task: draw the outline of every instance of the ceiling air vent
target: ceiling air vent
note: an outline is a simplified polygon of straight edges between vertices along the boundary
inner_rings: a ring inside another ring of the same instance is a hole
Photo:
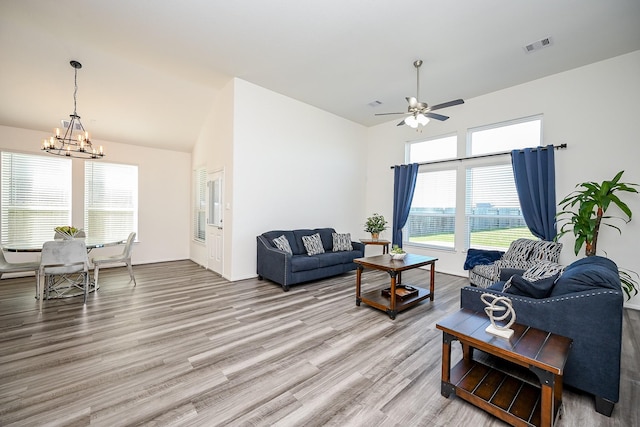
[[[527,45],[523,47],[526,53],[530,53],[541,49],[550,46],[552,43],[552,39],[551,37],[547,37]]]
[[[64,119],[61,120],[62,127],[63,129],[67,129],[68,128],[70,124],[70,120]],[[81,125],[78,121],[74,122],[74,128],[73,130],[81,131],[83,130]]]
[[[382,104],[382,102],[378,100],[374,100],[376,101],[373,101],[367,104],[371,107],[376,107]]]

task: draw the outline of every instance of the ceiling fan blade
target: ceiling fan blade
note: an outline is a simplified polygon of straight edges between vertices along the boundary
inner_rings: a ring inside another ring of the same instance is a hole
[[[426,113],[422,113],[426,116],[433,119],[443,121],[447,120],[450,117],[442,115],[430,112],[424,112]]]
[[[400,122],[395,126],[400,126],[405,124],[405,120],[404,119]]]
[[[429,110],[432,111],[457,105],[464,104],[464,100],[460,99],[455,100],[444,103],[440,104],[431,107]]]
[[[411,108],[415,108],[419,105],[418,104],[417,98],[413,97],[406,97],[407,102],[408,101],[410,109]]]
[[[376,113],[375,116],[391,115],[406,114],[408,113],[404,112],[389,112],[387,113]]]

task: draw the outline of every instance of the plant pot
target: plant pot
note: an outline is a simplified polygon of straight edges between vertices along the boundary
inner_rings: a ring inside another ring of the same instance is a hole
[[[379,233],[371,233],[371,237],[373,241],[378,241],[379,239]]]

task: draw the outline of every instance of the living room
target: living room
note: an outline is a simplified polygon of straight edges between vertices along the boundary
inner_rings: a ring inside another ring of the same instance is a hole
[[[166,89],[170,98],[184,110],[194,109],[195,135],[187,151],[154,146],[152,139],[130,144],[124,126],[127,121],[141,122],[147,116],[144,110],[120,117],[118,123],[105,123],[106,127],[123,127],[121,138],[104,139],[97,131],[95,137],[108,153],[104,161],[139,165],[139,204],[138,239],[134,251],[134,263],[138,265],[189,259],[205,267],[209,263],[207,245],[193,240],[193,172],[199,168],[224,172],[224,193],[223,262],[220,274],[232,283],[256,277],[256,236],[267,230],[331,226],[342,232],[350,232],[355,239],[369,237],[363,230],[364,219],[374,211],[392,219],[393,177],[392,165],[405,163],[405,142],[452,134],[458,135],[458,157],[465,157],[468,129],[542,114],[544,144],[568,144],[568,149],[556,152],[556,193],[559,198],[571,192],[578,182],[607,180],[623,169],[625,182],[640,183],[637,101],[640,97],[640,49],[627,52],[613,52],[606,58],[561,72],[504,85],[501,89],[470,96],[453,91],[433,103],[465,96],[465,104],[445,111],[451,118],[444,122],[433,121],[419,132],[405,126],[398,127],[395,118],[369,127],[238,77],[229,78],[215,90],[206,84],[196,83]],[[91,55],[86,46],[76,51],[70,42],[59,48],[46,41],[50,30],[38,32],[28,25],[26,32],[12,13],[2,13],[2,47],[15,44],[22,52],[19,58],[6,57],[17,49],[3,49],[2,89],[7,95],[0,112],[0,149],[40,155],[40,141],[50,135],[58,117],[33,127],[23,126],[11,118],[12,99],[27,85],[60,85],[58,100],[40,99],[55,104],[61,118],[70,113],[72,72],[67,62],[71,59],[86,60],[79,75],[78,113],[94,115],[86,110],[92,94],[109,91],[109,82],[96,81],[91,75],[97,67],[112,67],[113,72],[156,75],[166,73],[116,54],[121,45],[101,47],[102,57],[86,62]],[[640,272],[636,251],[640,227],[635,217],[630,223],[622,225],[620,234],[614,229],[604,229],[599,245],[618,265]],[[465,248],[446,251],[408,245],[407,251],[438,257],[438,272],[464,277]],[[61,79],[49,82],[33,77],[27,68],[20,82],[8,77],[8,71],[23,67],[57,67]],[[74,159],[74,224],[82,223],[82,161]],[[429,48],[417,48],[413,55],[421,55],[428,65],[424,68],[423,93],[428,94],[435,85],[426,71],[442,59],[429,57]],[[408,71],[396,78],[409,81],[409,90],[414,91],[413,56],[397,68]],[[575,259],[570,236],[565,236],[561,264],[568,264]],[[44,44],[51,50],[44,58],[32,54],[29,46]],[[200,91],[198,108],[184,101],[179,96]],[[118,107],[128,101],[102,94],[100,101]],[[165,123],[168,133],[181,133],[182,123]],[[626,302],[626,308],[640,310],[640,295]],[[627,200],[633,213],[640,212],[640,199]],[[369,107],[364,102],[361,108],[371,115],[386,111]],[[126,88],[133,99],[139,97],[135,86]],[[584,32],[593,31],[594,23],[584,23]],[[33,111],[21,110],[22,115],[38,115],[36,106]],[[561,39],[548,49],[563,49]],[[525,55],[518,41],[512,47]],[[412,93],[397,93],[401,101]],[[0,10],[11,8],[6,2]],[[6,64],[15,59],[18,65]]]

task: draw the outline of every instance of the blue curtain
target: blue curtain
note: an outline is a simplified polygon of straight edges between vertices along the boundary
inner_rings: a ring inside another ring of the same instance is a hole
[[[515,183],[524,219],[532,234],[544,240],[549,241],[553,240],[557,233],[555,216],[556,212],[555,181],[554,150],[553,144],[546,147],[528,148],[521,150],[513,150],[511,154]]]
[[[402,247],[402,230],[408,218],[415,188],[419,165],[416,163],[406,165],[398,165],[394,166],[394,206],[393,210],[392,239],[392,244]]]

